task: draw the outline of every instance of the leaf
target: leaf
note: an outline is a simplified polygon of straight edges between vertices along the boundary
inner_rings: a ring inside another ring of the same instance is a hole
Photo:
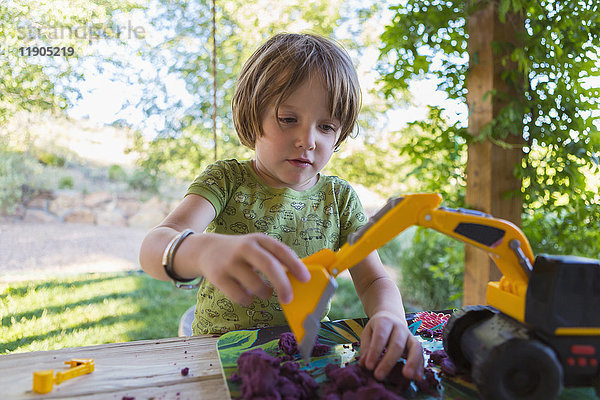
[[[231,331],[221,336],[217,344],[221,359],[224,365],[228,365],[235,364],[240,354],[247,350],[254,345],[258,336],[258,330],[254,329],[255,330],[243,330]]]
[[[501,74],[511,96],[495,87],[485,95],[497,111],[494,118],[474,138],[463,131],[459,134],[471,142],[489,138],[501,145],[511,146],[505,139],[509,133],[522,132],[526,143],[523,162],[515,172],[522,180],[521,194],[525,212],[553,215],[559,201],[566,201],[564,207],[573,229],[588,232],[587,221],[600,219],[599,207],[583,209],[579,204],[598,202],[597,189],[589,188],[583,170],[597,171],[600,152],[598,133],[599,90],[585,83],[586,78],[600,74],[597,63],[600,46],[600,22],[596,0],[567,0],[548,4],[534,0],[501,0],[497,2],[499,22],[507,22],[512,12],[524,21],[523,29],[509,47],[499,39],[491,43],[495,55],[506,54],[497,61],[502,65]],[[447,2],[437,7],[423,7],[423,1],[407,0],[402,7],[403,12],[395,16],[394,23],[385,31],[398,31],[393,37],[382,35],[383,49],[408,48],[426,50],[433,56],[415,61],[411,57],[401,58],[389,69],[383,64],[379,70],[391,70],[385,76],[401,75],[399,80],[385,80],[387,93],[393,92],[396,84],[404,88],[425,69],[440,82],[438,87],[446,92],[449,98],[463,99],[467,89],[468,66],[458,44],[469,41],[469,33],[465,31],[465,15],[469,15],[494,2]],[[400,150],[410,156],[413,176],[420,178],[420,187],[443,191],[443,177],[427,169],[449,170],[447,147],[438,141],[406,142],[407,150]],[[439,137],[440,133],[434,126],[444,124],[431,114],[423,121],[417,121],[411,126],[421,134]],[[590,250],[592,255],[599,254],[600,243],[587,237],[575,247]],[[543,249],[552,235],[549,225],[542,224],[538,227],[548,235],[539,237]],[[555,239],[554,248],[562,248],[563,243],[572,243],[568,233]],[[473,65],[480,63],[480,54],[473,52],[469,61]],[[427,43],[417,29],[421,25],[427,26]],[[527,234],[535,235],[536,224],[531,224]],[[464,171],[464,164],[455,166]]]

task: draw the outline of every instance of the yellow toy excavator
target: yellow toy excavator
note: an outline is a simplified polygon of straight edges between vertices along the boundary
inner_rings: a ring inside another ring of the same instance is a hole
[[[487,302],[491,307],[482,306],[466,307],[454,313],[444,328],[444,348],[458,368],[470,372],[484,399],[554,399],[561,391],[563,386],[593,386],[600,397],[600,261],[581,257],[540,255],[535,259],[527,239],[519,228],[509,222],[478,211],[440,207],[441,196],[437,194],[412,194],[392,199],[360,229],[348,238],[348,242],[336,252],[325,249],[303,259],[312,276],[308,283],[301,283],[289,275],[294,293],[293,302],[282,306],[290,327],[296,336],[305,360],[309,356],[320,325],[320,318],[336,287],[335,276],[356,264],[369,254],[412,225],[430,228],[487,251],[503,275],[500,281],[487,283]]]

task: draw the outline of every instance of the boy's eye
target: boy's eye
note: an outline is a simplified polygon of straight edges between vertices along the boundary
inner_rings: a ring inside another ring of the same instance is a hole
[[[287,124],[296,122],[296,119],[292,117],[279,117],[278,119],[280,123]]]
[[[334,132],[336,131],[336,127],[332,125],[322,125],[322,129],[326,132]]]

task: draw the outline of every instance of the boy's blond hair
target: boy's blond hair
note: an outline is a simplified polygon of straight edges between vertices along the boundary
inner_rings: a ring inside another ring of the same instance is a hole
[[[239,138],[245,146],[254,149],[256,137],[263,134],[261,123],[262,116],[271,104],[275,104],[275,114],[277,115],[280,104],[312,74],[316,73],[321,76],[323,85],[329,94],[329,108],[333,117],[341,122],[341,133],[335,145],[336,149],[353,131],[361,104],[361,95],[357,75],[349,55],[340,47],[330,40],[312,34],[283,34],[275,35],[256,50],[244,65],[237,82],[232,102],[233,122]]]

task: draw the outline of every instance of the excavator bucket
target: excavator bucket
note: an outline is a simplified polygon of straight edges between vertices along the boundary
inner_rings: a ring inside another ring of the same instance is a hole
[[[291,302],[287,304],[282,304],[282,308],[289,325],[297,340],[300,352],[304,360],[308,362],[320,327],[320,322],[324,315],[330,299],[333,295],[337,287],[337,283],[334,278],[328,271],[327,267],[331,265],[336,259],[335,253],[329,249],[324,249],[314,254],[302,259],[311,275],[310,281],[303,283],[294,278],[291,274],[287,274],[291,283],[294,296]]]

